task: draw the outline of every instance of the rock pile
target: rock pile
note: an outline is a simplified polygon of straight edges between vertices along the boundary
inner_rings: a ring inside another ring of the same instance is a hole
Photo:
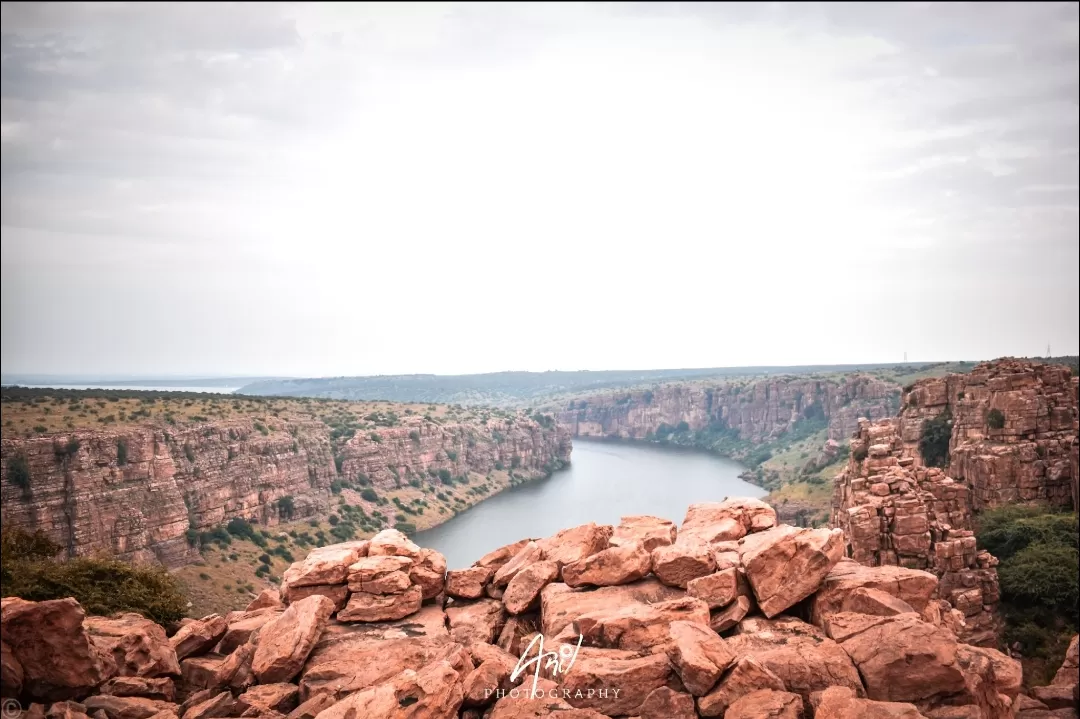
[[[664,518],[627,516],[618,526],[581,525],[546,538],[525,539],[490,553],[468,568],[447,572],[442,556],[389,529],[369,539],[320,548],[289,569],[278,592],[267,590],[244,611],[192,620],[167,630],[137,616],[87,617],[75,600],[2,600],[3,695],[21,701],[24,719],[212,719],[231,717],[274,719],[458,718],[519,719],[552,716],[562,719],[727,717],[731,719],[802,718],[1004,719],[1023,705],[1026,719],[1073,716],[1058,701],[1076,686],[1076,642],[1058,688],[1031,699],[1021,695],[1021,666],[998,651],[961,643],[951,628],[935,574],[899,566],[866,567],[842,557],[846,543],[842,531],[777,526],[774,509],[755,499],[691,505],[680,530]],[[534,660],[542,650],[545,656],[512,678],[521,658]]]

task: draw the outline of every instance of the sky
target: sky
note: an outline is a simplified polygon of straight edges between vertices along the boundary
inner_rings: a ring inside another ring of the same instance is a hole
[[[811,364],[966,359],[1077,353],[1080,337],[1078,3],[383,4],[11,3],[2,4],[2,361],[4,373],[296,376]]]

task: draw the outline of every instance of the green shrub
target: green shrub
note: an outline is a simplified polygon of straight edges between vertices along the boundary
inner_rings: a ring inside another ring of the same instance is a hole
[[[24,453],[20,452],[9,458],[7,465],[7,471],[8,479],[14,484],[24,490],[29,488],[31,479],[28,461]]]
[[[376,502],[379,500],[379,496],[374,489],[370,488],[365,488],[360,493],[362,498],[367,501]]]
[[[194,450],[189,443],[185,443],[183,446],[183,451],[185,456],[190,463],[194,463],[196,458]]]
[[[295,503],[291,494],[278,499],[276,503],[279,515],[280,518],[286,521],[291,520],[295,513]]]
[[[393,526],[399,531],[409,536],[415,535],[417,528],[413,522],[399,521]]]
[[[40,601],[74,597],[89,614],[110,615],[119,612],[136,612],[158,623],[176,621],[184,615],[187,601],[176,579],[162,566],[136,565],[105,557],[80,557],[68,560],[53,559],[61,548],[39,533],[30,534],[14,528],[3,532],[0,572],[0,592],[4,596],[16,596],[33,601]]]
[[[253,422],[254,429],[255,429],[265,436],[269,436],[269,430],[267,426],[261,422],[257,421]]]
[[[117,439],[117,462],[118,466],[123,466],[127,464],[127,455],[128,449],[126,441],[123,439]]]
[[[992,409],[987,412],[986,419],[987,425],[990,429],[999,430],[1005,427],[1005,416],[1003,412],[997,409]]]
[[[919,450],[924,462],[927,466],[943,468],[947,466],[949,461],[949,445],[951,440],[952,424],[951,412],[947,409],[935,418],[924,421],[919,442]]]
[[[416,443],[420,443],[420,433],[416,430],[411,430],[408,435],[411,440]]]
[[[370,440],[376,443],[381,443],[382,439],[380,435],[376,432],[372,432],[368,435]]]

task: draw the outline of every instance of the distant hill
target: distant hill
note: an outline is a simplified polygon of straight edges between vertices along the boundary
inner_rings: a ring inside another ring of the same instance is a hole
[[[403,401],[469,405],[474,404],[503,405],[527,404],[547,400],[560,395],[668,382],[786,374],[797,375],[839,373],[862,371],[888,371],[898,374],[915,373],[949,365],[949,363],[890,363],[835,365],[765,366],[689,369],[522,372],[505,372],[464,375],[396,375],[270,380],[262,380],[245,385],[238,390],[238,394],[269,396],[303,396],[338,399]]]

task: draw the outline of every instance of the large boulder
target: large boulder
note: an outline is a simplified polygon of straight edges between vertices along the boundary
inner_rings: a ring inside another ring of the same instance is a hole
[[[909,703],[882,702],[856,697],[854,692],[848,688],[836,686],[819,693],[812,698],[812,702],[815,707],[814,719],[927,719],[915,706]]]
[[[291,604],[316,595],[323,596],[331,600],[335,607],[335,611],[339,611],[346,605],[349,595],[349,587],[345,584],[333,584],[331,585],[310,585],[300,586],[284,585],[281,594],[286,604]]]
[[[783,681],[766,667],[751,656],[744,656],[739,658],[730,670],[721,679],[716,687],[698,700],[698,711],[702,717],[723,717],[728,708],[741,697],[758,690],[765,689],[784,691],[785,687]]]
[[[849,559],[843,559],[832,567],[823,579],[811,602],[811,617],[814,624],[824,627],[825,617],[845,610],[844,606],[852,601],[851,597],[860,590],[876,590],[892,596],[908,605],[916,612],[923,612],[935,595],[938,587],[938,577],[928,572],[896,566],[867,567]]]
[[[346,606],[337,613],[337,620],[345,622],[377,622],[401,619],[419,611],[423,600],[423,591],[419,586],[411,585],[401,593],[393,594],[374,594],[366,592],[352,592]]]
[[[1075,685],[1080,684],[1080,646],[1078,646],[1078,640],[1080,640],[1080,635],[1074,635],[1071,641],[1062,665],[1055,674],[1052,684],[1057,685]]]
[[[126,613],[111,617],[86,617],[84,625],[93,643],[111,666],[108,673],[131,677],[146,677],[179,676],[181,672],[176,653],[161,626],[135,613]]]
[[[3,599],[0,605],[0,627],[3,641],[10,650],[9,662],[14,659],[22,671],[22,690],[27,697],[48,700],[59,700],[84,696],[107,677],[98,651],[84,625],[85,612],[75,599],[67,599],[33,602],[10,597]]]
[[[750,598],[744,595],[736,596],[734,601],[726,607],[713,613],[710,620],[710,627],[719,634],[730,630],[735,627],[749,614],[752,604]]]
[[[652,573],[664,584],[685,589],[690,581],[713,573],[716,567],[712,549],[705,543],[698,541],[684,541],[681,537],[675,544],[658,547],[651,553]]]
[[[517,573],[543,558],[543,551],[538,543],[530,541],[521,547],[509,560],[502,564],[492,577],[492,583],[498,587],[505,587]]]
[[[412,583],[420,587],[422,592],[422,599],[427,600],[436,597],[443,591],[444,579],[447,569],[447,563],[444,555],[434,549],[422,548],[409,571],[409,577]]]
[[[260,683],[288,682],[298,673],[321,635],[327,621],[334,609],[333,603],[323,596],[313,596],[291,605],[279,618],[261,628],[257,647],[252,662],[252,670]]]
[[[561,567],[582,560],[607,548],[613,532],[613,526],[591,523],[563,530],[550,537],[537,541],[544,559],[555,562]]]
[[[741,697],[732,703],[725,714],[725,719],[803,719],[803,701],[798,695],[788,692],[765,689],[751,692]]]
[[[6,641],[0,640],[0,692],[0,696],[9,697],[14,697],[21,694],[24,673],[21,665]]]
[[[245,713],[254,711],[263,714],[271,712],[287,714],[297,707],[299,695],[299,690],[296,685],[289,683],[273,683],[253,686],[239,696],[237,700],[238,708]]]
[[[771,618],[814,593],[828,573],[844,554],[844,536],[841,530],[795,528],[784,525],[765,531],[749,535],[740,542],[741,562],[760,609],[765,616]]]
[[[728,567],[719,571],[691,580],[687,583],[687,594],[705,601],[711,609],[721,608],[727,606],[733,602],[739,594],[738,571],[736,567]]]
[[[554,561],[544,560],[533,563],[516,574],[506,587],[502,600],[507,611],[512,614],[521,614],[535,608],[539,596],[542,589],[557,578],[559,573],[558,565]]]
[[[449,596],[461,599],[478,599],[484,596],[485,585],[492,577],[495,570],[488,566],[475,566],[464,569],[458,570],[452,570],[446,573],[445,582],[445,592]]]
[[[966,688],[964,672],[957,659],[958,643],[952,632],[925,622],[915,613],[884,617],[839,612],[826,619],[826,629],[830,637],[837,641],[857,667],[864,681],[868,698],[883,701],[913,702],[962,692]]]
[[[718,635],[705,625],[678,620],[670,623],[670,632],[671,642],[667,652],[671,663],[686,689],[694,696],[704,696],[715,686],[721,675],[737,658]]]
[[[228,628],[228,624],[224,618],[216,614],[214,614],[184,624],[169,640],[178,660],[194,655],[202,654],[208,652],[221,640]]]
[[[238,617],[228,622],[228,628],[216,647],[216,651],[221,654],[230,654],[238,647],[246,642],[260,629],[268,623],[278,618],[285,609],[271,607],[243,613]]]
[[[679,530],[677,541],[698,541],[709,543],[738,540],[750,533],[763,531],[776,526],[776,512],[770,505],[757,499],[747,498],[734,498],[719,502],[710,502],[694,504],[689,507]]]
[[[363,717],[378,717],[388,719],[452,719],[457,717],[463,700],[461,676],[458,670],[445,660],[421,667],[417,670],[407,669],[383,683],[363,689],[346,697],[318,715],[320,719],[359,719]]]
[[[367,556],[402,556],[412,558],[419,558],[421,551],[420,547],[414,543],[403,533],[396,529],[388,528],[379,532],[371,539],[367,549]]]
[[[170,702],[140,697],[120,697],[105,695],[86,697],[83,703],[89,715],[99,711],[109,719],[149,719],[160,712],[175,712],[178,706]]]
[[[674,543],[678,534],[674,523],[669,520],[649,515],[622,516],[620,523],[615,526],[609,542],[612,547],[623,546],[637,542],[641,544],[646,552],[651,553],[653,549]]]
[[[245,611],[250,612],[260,609],[275,608],[283,608],[283,604],[279,590],[268,588],[264,589],[246,606]]]
[[[865,695],[858,671],[845,651],[818,628],[794,618],[785,616],[776,619],[748,618],[739,624],[735,635],[727,639],[727,647],[739,657],[751,656],[782,680],[786,690],[799,694],[808,702],[812,693],[833,686],[847,687],[860,696]]]
[[[451,638],[466,645],[477,641],[491,643],[505,620],[505,613],[503,605],[500,601],[491,599],[483,599],[472,602],[455,604],[447,607],[446,612]]]
[[[649,605],[636,603],[613,609],[606,609],[580,616],[572,625],[565,628],[556,638],[565,642],[571,642],[580,635],[587,646],[646,652],[665,651],[672,641],[671,629],[674,622],[692,622],[707,630],[709,618],[708,606],[702,601],[689,596]]]
[[[414,561],[409,557],[379,555],[361,558],[348,567],[347,579],[349,591],[354,593],[363,592],[374,594],[398,594],[404,592],[412,583],[408,573]]]
[[[357,540],[313,549],[304,560],[294,563],[283,575],[283,586],[302,586],[344,584],[347,579],[350,566],[369,552],[369,540]]]
[[[137,696],[171,702],[175,700],[176,693],[174,681],[168,677],[149,678],[134,676],[118,676],[104,682],[98,689],[99,693],[114,696]]]
[[[664,585],[652,578],[647,578],[631,584],[600,588],[590,591],[576,590],[562,583],[553,583],[544,587],[541,593],[542,632],[549,637],[554,637],[572,622],[584,615],[600,611],[615,611],[632,604],[651,604],[685,596],[682,591]]]
[[[526,538],[505,546],[500,547],[486,554],[474,563],[474,566],[478,566],[491,567],[495,572],[507,563],[527,545],[535,540]]]
[[[615,586],[639,580],[646,576],[651,568],[651,556],[642,543],[629,541],[619,545],[610,547],[583,559],[566,565],[562,569],[562,579],[569,587],[591,586]]]
[[[650,693],[656,689],[667,684],[671,675],[669,662],[666,656],[658,654],[626,659],[623,655],[597,652],[592,655],[582,655],[577,658],[569,672],[560,679],[559,687],[570,695],[564,695],[565,700],[574,707],[591,709],[610,716],[637,715]]]

